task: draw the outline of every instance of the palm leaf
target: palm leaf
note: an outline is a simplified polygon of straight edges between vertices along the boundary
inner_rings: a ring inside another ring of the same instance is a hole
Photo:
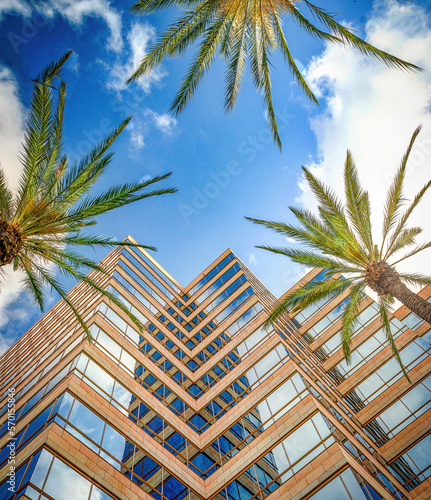
[[[222,0],[140,0],[132,7],[132,11],[139,14],[147,14],[174,6],[191,9],[180,16],[150,49],[148,53],[127,81],[129,83],[147,74],[156,67],[165,59],[175,57],[183,53],[201,37],[200,47],[189,69],[171,106],[170,111],[176,114],[180,113],[193,96],[198,85],[214,60],[217,46],[227,61],[225,98],[224,102],[225,112],[230,112],[237,101],[245,68],[245,59],[248,58],[252,80],[258,93],[262,95],[268,123],[275,143],[282,149],[271,89],[270,61],[272,49],[280,49],[294,78],[308,99],[317,104],[317,100],[298,68],[288,47],[280,21],[283,14],[287,14],[309,35],[325,42],[353,46],[365,55],[381,60],[386,64],[397,68],[411,70],[419,68],[371,45],[354,34],[335,20],[333,16],[307,1],[303,2],[325,28],[320,29],[302,14],[293,1],[280,2],[257,0],[250,2],[243,0],[226,1]]]
[[[271,252],[289,257],[294,262],[308,266],[323,268],[329,274],[333,274],[338,273],[342,274],[353,273],[362,273],[362,268],[349,266],[335,259],[332,259],[326,255],[320,255],[302,250],[282,247],[263,246],[259,245],[255,248],[260,248]]]
[[[381,247],[381,251],[383,252],[385,241],[389,233],[394,227],[399,219],[399,212],[402,206],[406,201],[403,194],[403,186],[408,159],[416,138],[422,128],[420,125],[414,132],[406,152],[403,157],[401,164],[388,191],[385,206],[383,226],[383,239]],[[387,254],[391,252],[392,247],[390,244],[387,250]],[[392,245],[396,240],[392,240]],[[382,253],[380,257],[382,259]]]
[[[356,167],[350,151],[348,149],[345,163],[344,174],[344,179],[346,202],[346,211],[351,222],[356,232],[358,238],[364,245],[372,259],[374,248],[371,231],[370,212],[368,196],[361,186],[358,176]]]
[[[50,286],[69,306],[90,340],[90,333],[78,311],[55,275],[55,270],[81,281],[106,297],[119,307],[141,329],[139,321],[119,300],[96,281],[82,273],[81,268],[98,272],[99,278],[109,279],[110,275],[106,270],[90,258],[82,255],[67,247],[88,246],[136,246],[156,250],[151,247],[128,241],[120,241],[107,237],[82,234],[83,228],[96,224],[96,217],[109,211],[139,200],[163,194],[176,192],[175,188],[153,189],[152,185],[168,178],[170,174],[161,175],[144,181],[128,183],[107,189],[97,196],[91,196],[90,191],[109,165],[112,155],[109,148],[131,120],[126,119],[74,166],[70,166],[67,158],[63,153],[63,127],[65,104],[66,84],[60,81],[58,89],[54,85],[54,78],[59,78],[62,67],[70,55],[70,51],[57,61],[51,64],[36,78],[25,133],[22,157],[23,171],[16,197],[8,188],[3,170],[0,169],[0,212],[2,221],[9,233],[8,238],[15,237],[14,253],[3,258],[0,267],[12,260],[14,270],[24,271],[23,286],[43,311],[44,303],[44,285]]]
[[[415,286],[418,285],[424,286],[429,285],[431,284],[431,277],[420,273],[399,273],[400,280],[407,284]]]
[[[295,290],[280,299],[270,313],[266,322],[266,325],[274,322],[284,314],[291,312],[296,312],[319,300],[325,299],[336,295],[345,291],[350,286],[350,282],[348,280],[341,278],[342,279],[313,282],[308,283],[302,287]]]
[[[386,64],[387,66],[409,71],[414,70],[422,70],[418,66],[400,59],[373,46],[352,33],[350,30],[334,20],[334,16],[326,12],[322,9],[312,4],[307,0],[303,0],[303,1],[319,21],[326,26],[340,39],[345,43],[359,50],[363,55],[375,58]]]
[[[342,325],[340,333],[343,352],[347,363],[349,365],[351,361],[351,343],[360,310],[361,303],[363,299],[363,291],[365,287],[365,283],[362,281],[355,284],[351,287],[349,298],[342,315]]]
[[[388,299],[384,296],[379,296],[379,309],[385,335],[388,342],[391,347],[394,356],[407,380],[411,383],[410,379],[403,364],[391,331],[389,317],[390,314],[388,308],[389,310]]]
[[[9,189],[6,178],[4,170],[0,167],[0,214],[1,220],[8,220],[11,218],[13,205],[13,192]]]

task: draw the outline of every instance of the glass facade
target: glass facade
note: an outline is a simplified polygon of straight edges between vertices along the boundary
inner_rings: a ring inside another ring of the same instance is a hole
[[[429,374],[429,326],[410,314],[396,314],[391,318],[392,330],[413,383],[407,383],[389,352],[374,303],[364,295],[364,306],[357,323],[352,361],[348,366],[340,354],[339,321],[346,299],[341,293],[267,327],[264,322],[275,299],[232,252],[227,251],[184,289],[143,250],[129,248],[115,250],[102,262],[111,277],[104,285],[141,321],[141,332],[117,306],[79,284],[69,293],[89,323],[93,340],[91,344],[61,301],[0,358],[0,500],[30,499],[87,500],[154,498],[162,500],[244,500],[274,498],[346,499],[413,498],[417,487],[423,492],[430,475],[429,436],[431,378]],[[317,269],[306,275],[309,281],[328,277]]]

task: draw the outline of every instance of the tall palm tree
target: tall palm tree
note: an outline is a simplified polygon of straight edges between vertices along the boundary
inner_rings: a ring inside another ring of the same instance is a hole
[[[126,119],[78,163],[71,165],[63,151],[63,123],[66,89],[66,83],[59,80],[62,67],[71,54],[70,50],[56,62],[49,64],[34,81],[32,98],[24,135],[23,148],[20,157],[23,169],[17,190],[13,192],[8,186],[4,171],[0,167],[0,268],[13,263],[13,270],[24,272],[23,285],[25,290],[30,293],[42,310],[44,306],[44,285],[48,285],[62,297],[73,311],[90,339],[89,330],[52,270],[52,264],[65,274],[81,280],[116,303],[141,328],[138,321],[119,300],[82,272],[82,268],[104,272],[97,263],[73,251],[70,247],[123,245],[140,246],[127,241],[116,241],[110,238],[83,233],[84,228],[96,224],[95,217],[138,200],[177,191],[172,188],[149,190],[145,189],[169,177],[170,173],[147,180],[114,186],[96,196],[89,196],[89,192],[97,180],[106,172],[113,154],[108,150],[129,122],[130,118]]]
[[[395,268],[397,264],[431,247],[431,242],[416,244],[416,238],[423,230],[419,227],[407,227],[409,218],[431,185],[431,181],[427,182],[408,205],[403,190],[407,162],[415,140],[422,127],[418,127],[413,134],[409,145],[386,196],[381,245],[377,245],[373,240],[368,193],[361,187],[352,155],[348,150],[344,168],[344,187],[346,203],[342,203],[335,193],[312,175],[307,169],[303,167],[305,177],[318,202],[318,214],[313,214],[310,210],[288,207],[299,222],[299,226],[248,218],[252,222],[263,225],[304,245],[302,249],[258,246],[266,250],[289,257],[293,262],[324,268],[327,277],[339,272],[341,278],[322,281],[313,281],[283,297],[270,314],[269,322],[273,322],[284,313],[290,311],[295,312],[317,301],[349,290],[349,299],[342,315],[341,339],[345,358],[349,362],[351,354],[351,342],[366,285],[378,294],[380,315],[386,336],[401,367],[402,363],[390,329],[389,318],[390,307],[396,298],[422,319],[431,324],[431,304],[410,290],[406,285],[422,285],[431,284],[431,277],[418,273],[398,273]]]
[[[178,18],[150,49],[128,82],[135,80],[153,70],[166,58],[176,57],[186,51],[192,43],[202,38],[196,55],[171,106],[170,112],[179,114],[191,98],[204,75],[214,61],[218,49],[227,62],[224,106],[226,112],[232,111],[239,93],[247,59],[249,63],[252,79],[257,91],[261,93],[266,107],[268,121],[274,140],[281,149],[281,145],[272,98],[270,70],[271,64],[271,52],[276,49],[280,50],[290,69],[293,76],[308,99],[317,104],[317,100],[298,68],[290,51],[282,26],[282,16],[287,14],[308,34],[323,41],[338,43],[356,48],[363,54],[380,60],[389,66],[406,70],[420,69],[414,65],[378,49],[354,34],[352,30],[337,22],[335,16],[305,0],[139,0],[130,9],[137,14],[148,14],[174,6],[187,10]],[[315,21],[319,22],[320,28],[303,14],[297,6],[301,4],[307,7]]]

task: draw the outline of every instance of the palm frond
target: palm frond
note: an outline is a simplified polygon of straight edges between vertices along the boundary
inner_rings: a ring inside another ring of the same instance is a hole
[[[418,205],[428,190],[431,186],[431,181],[428,181],[416,195],[412,202],[400,217],[397,225],[391,235],[384,258],[385,259],[387,258],[387,254],[390,250],[395,241],[399,236],[401,232],[405,230],[408,220],[414,210]]]
[[[343,43],[341,38],[338,37],[319,29],[308,19],[293,5],[289,10],[289,14],[291,14],[293,19],[298,23],[301,28],[311,36],[317,39],[332,43]]]
[[[9,189],[4,170],[0,166],[0,214],[1,220],[10,220],[12,214],[13,202],[13,192]]]
[[[286,313],[292,312],[296,312],[319,300],[335,296],[336,294],[341,293],[348,289],[351,284],[350,281],[343,278],[335,280],[331,280],[320,282],[315,281],[308,283],[302,287],[295,290],[280,299],[269,315],[265,325],[268,325],[276,321],[281,316]]]
[[[108,166],[113,154],[107,152],[114,142],[131,121],[131,116],[124,120],[104,139],[95,146],[88,155],[81,159],[79,164],[69,169],[59,185],[54,197],[50,201],[57,204],[61,199],[64,208],[71,206],[85,194],[86,194],[105,171]]]
[[[421,68],[413,64],[400,59],[375,47],[352,33],[352,31],[342,25],[335,20],[333,15],[314,5],[307,0],[303,0],[304,3],[321,23],[328,27],[342,42],[355,48],[360,51],[363,55],[375,58],[387,65],[387,66],[409,71],[416,70],[421,70]]]
[[[147,74],[159,65],[165,59],[175,57],[185,52],[196,40],[201,39],[199,50],[190,67],[171,106],[170,111],[178,115],[193,96],[198,85],[214,60],[217,46],[227,61],[224,112],[230,112],[237,101],[245,68],[245,61],[248,57],[252,80],[258,93],[262,95],[268,123],[274,141],[281,150],[281,143],[271,89],[271,50],[276,49],[281,51],[294,78],[307,98],[317,104],[317,100],[297,66],[288,46],[281,24],[281,18],[285,14],[291,17],[305,33],[324,42],[353,46],[363,54],[381,60],[386,64],[401,69],[413,70],[419,68],[413,64],[406,62],[371,45],[354,34],[335,20],[334,16],[308,2],[304,1],[314,17],[318,19],[324,28],[320,29],[303,14],[297,7],[298,2],[289,0],[285,2],[277,1],[255,0],[251,2],[244,0],[139,0],[132,8],[133,13],[148,14],[175,6],[189,9],[177,19],[149,50],[147,54],[127,81],[129,83]]]
[[[48,65],[44,71],[38,76],[34,82],[30,110],[24,132],[23,153],[20,158],[23,165],[23,171],[19,180],[18,195],[18,200],[16,209],[16,213],[20,214],[23,208],[34,196],[34,194],[38,187],[38,176],[39,170],[44,158],[45,151],[49,146],[51,128],[53,116],[54,103],[54,99],[52,91],[50,87],[54,78],[60,76],[62,67],[73,51],[68,51],[59,60]]]
[[[227,19],[227,14],[220,14],[214,22],[210,30],[208,30],[199,48],[198,53],[182,83],[178,92],[171,106],[169,111],[177,115],[179,114],[194,94],[198,85],[206,72],[214,61],[219,42],[220,42]]]
[[[110,237],[106,237],[93,235],[79,235],[75,235],[67,236],[63,239],[64,243],[68,245],[89,246],[93,247],[94,246],[112,247],[113,246],[126,246],[143,248],[147,250],[157,251],[156,247],[141,244],[132,242],[127,240],[120,241],[114,240]]]
[[[395,342],[391,331],[391,327],[389,319],[390,314],[389,309],[388,299],[384,296],[379,296],[378,303],[379,301],[379,310],[384,332],[387,340],[390,346],[391,346],[392,352],[400,367],[407,380],[411,383],[411,381],[403,364]]]
[[[63,288],[59,282],[55,277],[53,273],[42,267],[34,263],[33,263],[32,267],[38,272],[41,277],[52,289],[58,293],[61,298],[65,301],[74,314],[78,322],[83,329],[87,336],[87,339],[91,342],[93,341],[91,334],[82,317],[74,305],[71,301],[67,296],[67,292]]]
[[[349,365],[351,361],[351,343],[360,310],[360,306],[363,299],[363,291],[365,287],[365,283],[362,281],[351,286],[349,298],[342,315],[342,325],[340,333],[343,352],[347,363]]]
[[[185,13],[185,15],[179,18],[166,33],[162,34],[156,44],[152,46],[133,74],[125,82],[129,84],[158,67],[165,58],[175,57],[183,52],[204,33],[207,27],[213,20],[218,7],[216,0],[206,0],[194,9]]]
[[[406,200],[403,193],[403,187],[408,159],[417,136],[419,133],[422,127],[420,126],[415,129],[406,152],[403,157],[399,168],[388,191],[386,198],[383,225],[383,239],[381,247],[381,252],[380,259],[383,257],[384,245],[389,233],[394,227],[399,219],[399,211]],[[391,253],[391,245],[388,246],[387,253]],[[394,243],[395,239],[390,242]]]
[[[345,162],[344,175],[344,181],[346,201],[346,210],[350,221],[356,231],[357,238],[363,243],[369,254],[371,259],[373,259],[374,245],[372,237],[371,229],[370,212],[368,195],[363,189],[360,183],[356,166],[350,151],[348,150]]]
[[[301,89],[303,93],[309,100],[318,105],[319,104],[317,99],[305,80],[302,74],[298,68],[290,51],[287,44],[277,13],[274,10],[272,19],[278,44],[286,60],[294,78],[298,84]]]
[[[91,335],[77,309],[50,268],[53,263],[55,270],[81,281],[107,297],[128,315],[138,327],[142,328],[137,318],[112,294],[101,287],[99,283],[82,273],[81,269],[96,271],[99,278],[110,277],[109,273],[92,259],[79,254],[68,247],[85,246],[135,246],[155,250],[155,248],[126,240],[122,241],[107,237],[82,234],[82,229],[95,224],[97,216],[141,199],[176,192],[175,188],[155,189],[151,186],[168,178],[171,174],[157,176],[144,181],[128,183],[107,189],[97,196],[92,196],[88,193],[108,167],[112,154],[109,150],[113,143],[129,122],[130,118],[125,120],[100,142],[79,162],[71,167],[63,151],[63,130],[66,84],[60,81],[56,87],[53,80],[60,77],[62,66],[70,55],[70,51],[57,61],[51,64],[36,78],[25,133],[22,156],[23,172],[16,197],[8,188],[3,172],[0,168],[0,213],[6,236],[2,236],[3,253],[0,268],[12,261],[14,271],[20,270],[26,273],[22,285],[43,310],[45,283],[57,292],[71,309],[91,341]]]
[[[55,255],[51,255],[50,260],[56,264],[63,272],[86,284],[107,298],[123,311],[133,322],[142,333],[143,329],[142,325],[135,315],[113,294],[103,287],[99,285],[96,281],[83,274],[77,269],[69,264],[63,259]],[[95,270],[100,270],[99,266],[96,266]],[[88,267],[92,267],[90,263]],[[77,313],[72,309],[76,315]],[[41,268],[39,267],[39,273]],[[70,307],[69,300],[68,304]]]
[[[428,242],[417,246],[412,250],[406,254],[400,259],[399,259],[395,262],[394,262],[390,265],[394,266],[400,262],[407,259],[416,254],[431,247],[431,242]]]
[[[241,87],[241,83],[245,68],[245,63],[247,51],[247,23],[244,22],[237,26],[230,27],[230,38],[234,40],[228,46],[233,48],[229,49],[229,60],[226,72],[225,111],[231,111],[235,104]],[[232,21],[232,26],[234,23],[235,17]]]
[[[24,266],[24,271],[26,274],[22,281],[25,290],[28,294],[34,298],[39,306],[41,311],[45,310],[44,309],[43,284],[33,272],[30,268]]]
[[[332,216],[337,218],[342,222],[346,229],[350,230],[344,212],[344,206],[333,190],[327,187],[311,174],[311,173],[306,167],[302,167],[305,178],[309,186],[322,208]]]
[[[400,276],[401,281],[412,286],[416,286],[419,285],[423,286],[430,285],[431,283],[431,277],[420,273],[399,273],[399,278]]]
[[[337,260],[329,257],[325,255],[321,255],[303,250],[291,248],[281,247],[263,246],[259,245],[255,248],[260,248],[271,252],[289,257],[294,262],[308,266],[323,268],[328,274],[341,273],[339,274],[356,273],[362,273],[362,269],[359,267],[352,267]]]
[[[167,8],[175,5],[188,6],[192,3],[190,0],[140,0],[134,4],[129,8],[132,13],[144,14],[145,13],[153,13]]]
[[[386,254],[385,259],[387,259],[394,255],[397,252],[403,249],[407,246],[411,246],[416,244],[416,237],[423,232],[422,228],[418,227],[414,227],[405,229],[400,233],[398,237],[393,243],[389,252]]]
[[[144,189],[157,182],[167,179],[173,173],[169,173],[164,175],[155,177],[145,181],[129,183],[119,186],[114,186],[96,197],[91,197],[84,200],[73,209],[69,211],[65,217],[66,221],[76,222],[82,219],[94,217],[104,214],[115,209],[137,201],[146,198],[177,192],[177,188],[166,188],[143,192]]]

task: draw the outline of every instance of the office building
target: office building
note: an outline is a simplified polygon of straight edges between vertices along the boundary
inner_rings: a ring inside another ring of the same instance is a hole
[[[139,499],[178,500],[253,500],[426,499],[431,498],[430,375],[430,326],[402,306],[391,318],[392,331],[412,383],[404,377],[382,332],[377,304],[365,295],[354,336],[351,365],[345,363],[338,334],[346,292],[266,327],[264,322],[276,299],[229,249],[184,288],[144,251],[136,248],[116,248],[101,262],[108,275],[92,272],[92,277],[117,295],[142,324],[141,332],[120,308],[81,282],[68,295],[90,327],[93,340],[91,344],[67,304],[61,300],[0,358],[0,500],[30,499],[69,500]],[[318,269],[307,274],[295,287],[323,276]],[[420,292],[427,300],[431,295],[431,285]]]

